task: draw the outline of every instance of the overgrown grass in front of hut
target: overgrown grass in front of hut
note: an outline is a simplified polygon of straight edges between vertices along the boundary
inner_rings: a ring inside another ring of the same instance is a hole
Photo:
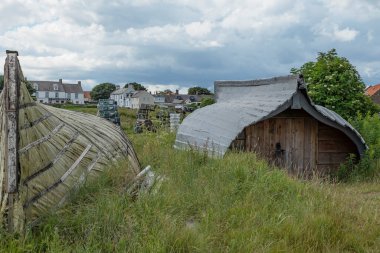
[[[251,153],[228,153],[224,159],[211,159],[201,152],[191,151],[179,151],[172,148],[175,136],[165,131],[155,133],[144,133],[137,135],[129,134],[143,166],[150,164],[156,173],[166,178],[156,193],[142,195],[134,201],[125,194],[125,163],[110,170],[102,177],[88,184],[75,195],[72,202],[57,212],[45,218],[40,225],[27,233],[25,237],[11,235],[1,232],[0,240],[2,252],[380,252],[380,225],[379,208],[380,189],[378,181],[360,184],[331,184],[317,180],[305,181],[291,178],[284,171],[269,167],[266,162],[259,160]]]

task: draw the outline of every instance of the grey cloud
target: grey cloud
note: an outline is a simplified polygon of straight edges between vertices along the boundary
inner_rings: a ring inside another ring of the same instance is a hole
[[[42,7],[27,4],[17,9],[14,5],[1,10],[0,19],[2,23],[11,14],[7,13],[11,8],[19,18],[12,20],[12,25],[0,27],[0,50],[3,52],[10,47],[18,51],[29,60],[20,63],[24,66],[24,74],[30,78],[46,77],[51,80],[62,78],[72,80],[92,80],[96,83],[106,82],[125,83],[134,81],[152,84],[175,84],[187,87],[194,84],[210,87],[214,80],[229,79],[253,79],[288,74],[291,67],[298,67],[308,61],[313,61],[319,52],[336,48],[339,54],[347,58],[357,67],[366,83],[371,84],[380,82],[380,48],[377,44],[380,40],[380,15],[375,15],[380,5],[373,3],[371,13],[366,17],[362,12],[357,19],[355,10],[341,6],[339,1],[318,1],[313,3],[302,1],[280,1],[268,0],[269,8],[263,8],[260,1],[255,2],[245,1],[223,4],[219,1],[211,2],[208,7],[201,1],[171,3],[167,1],[160,2],[154,1],[150,4],[136,4],[120,1],[113,4],[106,1],[93,1],[85,3],[81,1],[67,1],[65,5]],[[333,24],[343,30],[347,27],[359,32],[351,41],[340,41],[318,31],[323,28],[332,32]],[[205,21],[211,23],[211,30],[198,34],[189,34],[186,30],[186,24]],[[250,11],[241,12],[243,16],[234,16],[226,26],[224,21],[232,16],[237,8]],[[368,10],[373,2],[368,1],[357,5],[360,10]]]

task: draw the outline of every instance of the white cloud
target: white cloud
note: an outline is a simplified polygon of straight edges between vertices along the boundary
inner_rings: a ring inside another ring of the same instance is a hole
[[[188,90],[191,87],[184,87],[179,85],[169,84],[143,84],[148,90],[149,91],[153,94],[156,92],[163,91],[168,89],[174,92],[177,90],[178,90],[180,94],[187,94]]]
[[[185,30],[187,34],[191,37],[199,38],[207,36],[212,30],[213,25],[212,23],[208,21],[203,21],[205,22],[193,22],[189,24],[185,25]]]
[[[322,0],[317,2],[296,0],[240,0],[236,1],[220,0],[152,0],[112,1],[98,0],[88,1],[66,0],[4,0],[0,6],[0,50],[13,49],[19,51],[24,74],[30,78],[53,80],[60,78],[71,80],[88,80],[88,87],[100,82],[126,83],[130,81],[145,82],[153,89],[153,84],[157,83],[164,87],[181,88],[193,83],[200,83],[207,86],[212,85],[212,80],[258,78],[286,74],[291,67],[297,67],[300,63],[313,60],[317,52],[337,47],[338,53],[344,51],[349,59],[355,59],[355,52],[360,52],[360,58],[380,58],[380,52],[375,47],[375,41],[379,40],[378,24],[380,20],[380,2],[365,0],[361,1],[347,0]],[[360,66],[371,66],[359,68],[365,78],[380,78],[375,70],[378,65],[361,61]],[[3,53],[0,58],[4,59]]]
[[[319,34],[320,35],[331,39],[334,40],[342,42],[347,42],[355,40],[359,33],[359,31],[352,28],[347,27],[343,28],[340,28],[339,25],[332,23],[327,19],[325,19],[314,28],[315,33]]]
[[[359,33],[360,32],[354,29],[351,29],[347,27],[343,29],[339,29],[338,27],[334,27],[333,36],[334,36],[336,40],[344,42],[351,41],[355,39]]]

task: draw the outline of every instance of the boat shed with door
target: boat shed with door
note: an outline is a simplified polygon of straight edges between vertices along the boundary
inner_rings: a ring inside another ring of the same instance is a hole
[[[230,149],[235,149],[254,152],[280,167],[284,167],[293,173],[309,175],[316,171],[323,174],[337,168],[350,154],[354,154],[358,158],[363,155],[367,147],[362,137],[346,120],[336,113],[324,107],[314,104],[309,97],[303,78],[297,75],[258,80],[246,81],[215,81],[215,87],[216,103],[197,110],[184,119],[178,130],[174,147],[181,149],[196,148],[208,151],[211,156],[222,156]]]

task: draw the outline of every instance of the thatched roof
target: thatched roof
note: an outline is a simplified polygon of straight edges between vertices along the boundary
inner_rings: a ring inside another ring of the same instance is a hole
[[[129,140],[120,128],[108,121],[92,115],[59,109],[41,104],[32,100],[26,87],[16,52],[8,52],[4,74],[4,89],[0,97],[0,184],[2,188],[0,195],[0,202],[1,208],[0,219],[12,230],[22,230],[25,224],[30,224],[39,219],[42,215],[63,204],[72,190],[83,183],[86,178],[99,175],[115,161],[119,159],[129,160],[127,172],[136,175],[140,170],[140,165],[137,157]],[[6,215],[7,219],[3,219]]]

